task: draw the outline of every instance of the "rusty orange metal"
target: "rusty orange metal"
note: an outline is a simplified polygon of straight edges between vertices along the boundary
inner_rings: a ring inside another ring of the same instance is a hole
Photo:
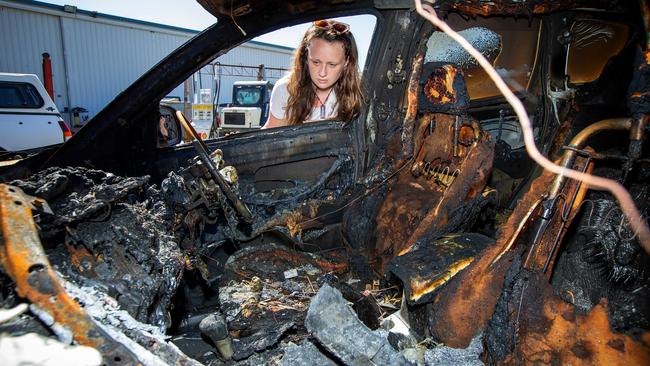
[[[47,257],[43,251],[32,216],[29,197],[16,187],[0,184],[0,222],[2,233],[2,246],[0,250],[0,260],[6,273],[15,281],[17,294],[46,312],[59,324],[71,331],[74,339],[80,344],[96,348],[102,355],[106,364],[139,364],[136,356],[123,345],[114,340],[88,316],[78,303],[67,294],[51,266]]]
[[[550,279],[554,262],[558,252],[558,246],[561,242],[577,212],[578,209],[588,190],[588,186],[574,180],[568,180],[562,189],[561,194],[562,199],[558,201],[558,204],[551,222],[542,236],[539,243],[534,242],[526,261],[523,266],[530,270],[542,272],[546,272],[547,278]],[[589,161],[582,157],[578,157],[573,165],[573,169],[582,171],[583,169],[588,173],[592,173],[594,165],[593,161]],[[575,197],[572,203],[569,201],[570,197]],[[571,207],[566,207],[567,204],[571,204]],[[584,164],[588,164],[587,168]]]
[[[516,207],[498,233],[495,245],[485,250],[474,262],[453,278],[439,292],[435,297],[430,327],[431,333],[442,342],[452,347],[465,348],[479,331],[485,327],[488,321],[492,316],[498,300],[502,292],[505,275],[511,264],[512,257],[514,253],[513,249],[519,239],[519,235],[525,228],[533,208],[542,200],[554,178],[554,173],[543,172],[531,185],[531,187],[518,203]]]
[[[419,79],[422,70],[422,66],[424,57],[424,53],[419,53],[413,58],[412,69],[409,80],[406,98],[407,102],[407,108],[403,123],[401,140],[403,148],[399,165],[403,164],[405,159],[412,157],[414,144],[413,143],[413,138],[418,107]]]
[[[443,66],[435,70],[429,77],[424,85],[423,92],[432,103],[446,104],[447,103],[456,103],[457,99],[453,84],[457,72],[456,68],[450,65],[443,65]]]
[[[66,240],[65,244],[69,254],[72,265],[82,274],[90,278],[95,277],[96,275],[95,268],[97,264],[97,260],[94,255],[91,254],[86,247],[79,245],[75,245],[70,243]]]
[[[504,279],[514,253],[513,249],[520,240],[520,235],[529,225],[531,219],[538,210],[540,202],[544,200],[555,178],[554,174],[545,171],[533,182],[529,190],[518,203],[499,233],[495,246],[486,250],[480,257],[457,276],[449,281],[448,285],[440,290],[434,301],[431,331],[436,337],[449,346],[463,348],[468,346],[472,338],[485,326],[492,315],[502,290]],[[562,212],[558,212],[554,217],[554,221],[548,226],[540,244],[532,248],[531,268],[540,273],[547,266],[552,268],[555,257],[554,244],[562,239],[570,222],[574,217],[588,187],[579,185],[571,179],[563,188],[561,195],[571,197],[577,188],[576,201],[566,218],[566,222],[562,222]],[[580,170],[586,162],[586,158],[577,158],[575,165]],[[547,280],[553,271],[547,271]],[[550,263],[546,262],[550,255]]]
[[[272,245],[264,247],[257,248],[237,258],[236,263],[229,264],[232,271],[243,278],[252,278],[260,275],[259,271],[263,264],[260,264],[257,269],[250,263],[262,263],[270,268],[273,267],[273,272],[280,275],[279,280],[283,271],[294,268],[301,268],[309,264],[323,273],[332,272],[339,273],[344,272],[348,269],[348,265],[347,261],[339,260],[333,256],[326,258],[307,253],[294,250],[290,248],[276,245]]]
[[[457,274],[471,264],[474,260],[474,258],[468,258],[457,261],[450,266],[445,274],[435,279],[419,278],[414,278],[408,285],[411,289],[410,301],[416,301],[428,294],[436,290],[446,283]]]
[[[429,113],[420,118],[416,127],[414,139],[414,162],[411,168],[402,170],[391,184],[388,192],[378,211],[375,232],[377,240],[371,256],[374,268],[379,272],[383,272],[387,263],[395,256],[407,252],[414,243],[429,232],[442,228],[447,224],[450,215],[453,210],[481,194],[485,186],[492,165],[493,145],[488,136],[469,121],[461,122],[461,128],[472,129],[471,135],[481,136],[467,146],[459,143],[456,149],[457,153],[454,157],[454,126],[458,117],[454,115],[439,113]]]
[[[586,6],[594,8],[605,7],[609,4],[605,1],[581,1],[577,0],[569,1],[520,1],[516,2],[510,1],[493,1],[487,2],[479,0],[473,0],[471,1],[435,1],[438,7],[440,12],[459,12],[468,16],[510,15],[529,14],[544,14],[562,10],[563,9],[569,9],[582,6]]]
[[[508,365],[534,364],[589,365],[650,365],[650,332],[645,332],[636,339],[624,334],[615,332],[611,328],[607,312],[607,303],[604,299],[585,314],[580,313],[574,305],[566,302],[554,293],[553,289],[544,276],[540,274],[530,278],[524,294],[511,299],[510,304],[518,312],[512,317],[516,320],[517,337],[515,350],[501,363]]]

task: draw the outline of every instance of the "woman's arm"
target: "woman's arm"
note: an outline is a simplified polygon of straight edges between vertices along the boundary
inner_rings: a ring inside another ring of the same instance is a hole
[[[275,117],[272,113],[269,113],[269,117],[268,119],[262,128],[263,129],[271,128],[280,127],[288,125],[287,121],[284,119],[279,119]]]
[[[277,82],[271,93],[268,118],[262,129],[280,127],[288,125],[288,121],[286,120],[285,111],[289,95],[287,88],[288,78],[284,77]]]

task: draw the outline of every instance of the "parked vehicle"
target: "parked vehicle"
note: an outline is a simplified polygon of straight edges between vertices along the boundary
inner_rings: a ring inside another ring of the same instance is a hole
[[[6,308],[23,301],[34,303],[32,312],[16,319],[16,329],[43,332],[48,323],[57,335],[97,348],[109,363],[193,364],[192,358],[206,364],[453,364],[650,364],[650,243],[632,230],[613,194],[540,169],[527,155],[520,120],[480,66],[445,33],[414,11],[412,1],[198,0],[218,21],[173,52],[121,93],[70,140],[55,151],[44,151],[0,172],[0,205],[2,225],[0,300]],[[524,106],[532,122],[531,138],[547,158],[587,173],[613,178],[632,195],[646,225],[650,207],[650,150],[648,146],[650,71],[647,1],[436,0],[433,9],[491,62]],[[165,146],[159,143],[162,114],[182,123],[183,117],[160,108],[160,99],[217,56],[250,39],[282,27],[352,14],[371,14],[377,21],[363,74],[364,101],[359,117],[351,121],[333,120],[245,132],[189,145]],[[50,260],[69,285],[59,286]],[[382,326],[389,332],[372,332]]]
[[[6,151],[15,152],[25,150],[31,150],[62,143],[71,137],[71,132],[68,126],[61,116],[56,106],[46,91],[43,85],[36,75],[30,74],[0,73],[0,151]]]
[[[265,123],[268,118],[270,97],[274,84],[268,81],[236,81],[233,85],[233,101],[232,106],[221,109],[220,114],[220,129],[224,132],[228,132],[232,131],[239,132],[261,128]]]

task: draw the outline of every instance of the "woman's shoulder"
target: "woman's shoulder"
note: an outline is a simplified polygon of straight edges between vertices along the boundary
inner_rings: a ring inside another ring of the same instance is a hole
[[[289,82],[290,78],[290,74],[287,74],[276,81],[274,85],[274,89],[276,87],[282,87],[286,88]]]
[[[289,77],[290,76],[286,75],[276,81],[274,84],[272,92],[271,99],[283,98],[287,98],[288,96],[288,89]]]

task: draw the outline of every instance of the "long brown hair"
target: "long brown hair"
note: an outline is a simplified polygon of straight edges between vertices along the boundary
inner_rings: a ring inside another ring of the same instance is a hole
[[[293,58],[293,64],[287,88],[289,95],[285,117],[289,125],[299,124],[308,119],[311,113],[313,102],[316,96],[309,73],[307,55],[309,44],[313,39],[318,38],[331,42],[339,41],[343,43],[347,62],[338,80],[333,86],[336,93],[338,109],[337,120],[349,121],[359,115],[361,100],[360,79],[358,69],[358,56],[356,43],[352,34],[349,30],[341,33],[332,28],[326,27],[318,27],[313,24],[305,33],[299,46],[295,51]]]

